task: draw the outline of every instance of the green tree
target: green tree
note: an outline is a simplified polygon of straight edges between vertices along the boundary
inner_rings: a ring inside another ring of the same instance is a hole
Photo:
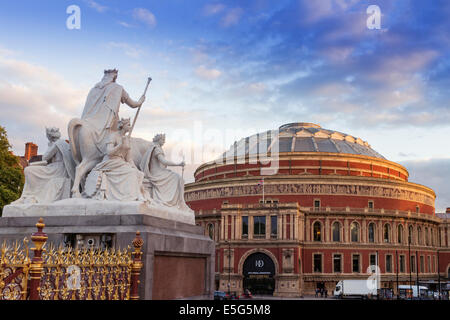
[[[6,131],[4,127],[0,126],[0,217],[4,206],[19,198],[23,189],[24,181],[24,174],[19,162],[19,158],[10,151],[11,146],[8,140]]]

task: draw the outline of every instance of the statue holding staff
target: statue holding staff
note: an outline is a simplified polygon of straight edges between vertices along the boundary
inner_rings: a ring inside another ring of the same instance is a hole
[[[80,184],[85,178],[86,174],[96,166],[101,161],[106,152],[106,140],[110,132],[116,130],[119,119],[119,108],[123,102],[132,108],[136,108],[141,106],[145,100],[145,92],[138,101],[132,100],[122,86],[116,83],[118,72],[115,68],[114,70],[105,70],[103,79],[92,88],[87,97],[81,119],[73,119],[69,122],[68,131],[71,148],[74,160],[77,164],[74,182],[72,192],[72,197],[81,197]]]

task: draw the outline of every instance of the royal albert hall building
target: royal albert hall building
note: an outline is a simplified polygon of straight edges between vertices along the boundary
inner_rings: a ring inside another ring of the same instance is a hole
[[[372,149],[368,143],[356,137],[336,131],[324,129],[313,123],[292,123],[281,126],[278,130],[259,133],[236,142],[219,160],[201,164],[194,173],[195,181],[185,185],[185,198],[188,205],[195,211],[197,224],[203,226],[206,234],[216,241],[216,254],[215,265],[217,290],[241,293],[247,288],[254,293],[270,294],[291,297],[314,294],[316,288],[325,288],[331,295],[339,279],[367,279],[369,265],[380,267],[381,288],[391,288],[396,295],[398,284],[430,283],[448,280],[450,263],[448,213],[435,214],[435,192],[428,187],[408,181],[409,172],[402,165],[388,160]],[[267,157],[273,160],[269,165]]]

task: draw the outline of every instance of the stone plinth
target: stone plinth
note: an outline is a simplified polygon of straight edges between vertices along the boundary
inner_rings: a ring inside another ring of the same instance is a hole
[[[210,238],[203,235],[203,229],[198,226],[176,221],[164,219],[146,214],[104,214],[98,215],[76,215],[44,216],[45,231],[48,235],[48,243],[63,244],[67,235],[80,234],[108,234],[112,236],[114,246],[124,248],[130,245],[135,236],[136,231],[140,231],[144,241],[143,252],[143,259],[144,266],[141,273],[139,290],[141,299],[181,299],[185,298],[206,299],[212,299],[214,276],[215,247],[214,243]],[[35,231],[36,216],[16,217],[9,216],[0,218],[0,243],[6,240],[10,242],[28,237]]]
[[[195,224],[195,216],[193,211],[178,210],[177,208],[161,205],[154,201],[149,202],[139,201],[122,202],[116,201],[102,201],[90,199],[74,198],[70,198],[47,204],[17,204],[4,206],[3,217],[34,217],[57,216],[86,216],[109,215],[113,214],[118,215],[142,214],[190,224]]]

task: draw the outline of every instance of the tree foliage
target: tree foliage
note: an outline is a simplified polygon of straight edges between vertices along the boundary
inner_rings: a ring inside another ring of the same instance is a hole
[[[0,216],[4,206],[19,198],[23,189],[24,181],[24,175],[17,156],[13,155],[10,150],[11,146],[8,140],[6,131],[4,127],[0,126]]]

